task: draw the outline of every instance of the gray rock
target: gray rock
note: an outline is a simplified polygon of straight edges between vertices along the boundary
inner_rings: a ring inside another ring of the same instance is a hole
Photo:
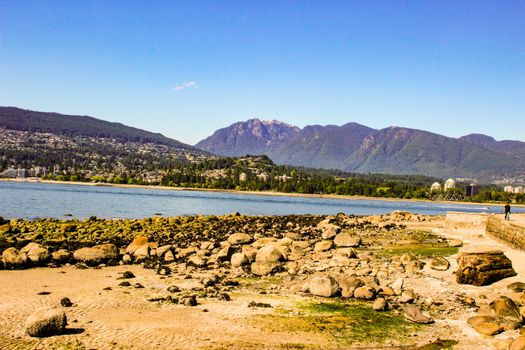
[[[335,279],[329,276],[315,276],[310,280],[309,287],[310,293],[311,293],[317,296],[328,297],[332,297],[336,295],[339,291],[339,285]]]
[[[360,237],[356,235],[354,235],[349,232],[343,232],[339,234],[334,238],[334,243],[335,243],[337,247],[357,247],[360,245],[361,241]]]
[[[2,261],[5,269],[14,269],[25,268],[27,261],[27,255],[13,247],[10,247],[3,251],[2,256]]]
[[[25,326],[26,333],[30,336],[35,337],[45,337],[63,334],[67,323],[67,319],[65,313],[60,309],[52,307],[47,307],[35,311],[26,319]]]

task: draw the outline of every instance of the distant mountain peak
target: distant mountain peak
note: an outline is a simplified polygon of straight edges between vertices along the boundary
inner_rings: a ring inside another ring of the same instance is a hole
[[[235,123],[225,128],[219,129],[212,135],[196,144],[195,147],[214,153],[227,156],[241,156],[246,154],[261,155],[277,148],[283,143],[299,133],[301,129],[295,126],[276,120],[262,120],[258,118],[252,118],[245,121]]]

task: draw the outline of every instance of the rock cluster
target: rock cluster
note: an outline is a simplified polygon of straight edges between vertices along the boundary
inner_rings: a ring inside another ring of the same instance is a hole
[[[47,220],[31,222],[13,220],[0,226],[0,250],[2,254],[1,268],[14,269],[42,266],[56,266],[69,263],[79,267],[113,265],[141,264],[145,267],[155,269],[159,275],[168,275],[175,271],[183,271],[189,279],[193,273],[208,277],[200,277],[198,289],[187,291],[173,285],[166,289],[164,295],[148,298],[152,302],[162,302],[196,306],[202,297],[230,300],[230,289],[239,285],[232,277],[255,278],[273,276],[279,277],[284,283],[266,288],[263,293],[272,293],[284,289],[321,298],[338,298],[365,301],[377,312],[389,310],[404,314],[406,319],[412,322],[426,324],[439,317],[439,312],[452,312],[454,307],[418,294],[407,281],[424,275],[426,271],[450,271],[450,260],[437,256],[424,259],[414,253],[386,254],[385,246],[396,246],[430,242],[440,247],[461,246],[462,242],[457,240],[449,241],[430,234],[418,232],[413,234],[404,228],[404,223],[432,219],[403,212],[395,212],[389,215],[377,215],[362,217],[344,215],[324,216],[248,217],[235,214],[221,217],[158,218],[139,220],[105,220],[91,219],[83,222]],[[457,282],[484,285],[515,274],[511,263],[500,251],[459,253],[457,276]],[[513,300],[502,298],[496,300],[467,322],[481,334],[496,334],[507,329],[520,328],[523,320]],[[59,334],[64,331],[65,321],[59,314],[49,311],[38,315],[41,321],[47,316],[51,328],[36,326],[28,320],[27,334]],[[140,283],[131,284],[135,275],[127,270],[122,276],[119,286],[123,288],[144,288]],[[514,292],[524,292],[525,284],[514,283],[510,289]],[[54,237],[49,230],[58,227]],[[474,303],[464,303],[468,309]],[[83,239],[84,235],[91,237],[89,241]]]

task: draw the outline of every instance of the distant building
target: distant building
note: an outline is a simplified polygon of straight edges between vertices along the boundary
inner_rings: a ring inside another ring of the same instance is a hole
[[[17,178],[26,178],[27,176],[27,170],[22,168],[21,169],[17,169]]]
[[[432,192],[437,193],[441,192],[441,187],[440,183],[436,182],[431,185],[430,190]]]
[[[248,181],[247,180],[247,174],[243,172],[243,174],[242,172],[239,176],[239,181],[242,182]]]
[[[513,193],[514,191],[514,190],[513,186],[505,186],[504,188],[504,192],[506,192]]]
[[[524,192],[524,188],[522,186],[518,186],[514,188],[514,193],[519,194],[523,194]]]
[[[444,191],[446,192],[452,189],[455,189],[456,185],[455,186],[455,181],[453,179],[449,178],[445,183],[444,187]]]
[[[275,179],[277,179],[279,181],[285,182],[294,178],[290,177],[292,176],[282,175],[280,176],[276,176]]]
[[[269,177],[269,175],[265,173],[260,173],[262,174],[258,174],[257,177],[259,180],[264,182],[268,181]]]
[[[474,196],[479,194],[479,189],[478,185],[472,183],[472,184],[466,186],[466,196],[469,197]]]
[[[53,175],[56,176],[60,174],[60,167],[57,163],[55,166],[54,164],[53,171]]]

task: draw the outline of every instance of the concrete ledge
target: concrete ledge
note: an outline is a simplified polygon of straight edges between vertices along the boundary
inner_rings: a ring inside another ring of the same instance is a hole
[[[475,229],[479,228],[481,229],[485,229],[490,214],[482,213],[477,213],[455,212],[447,212],[444,224],[444,228],[449,229]]]
[[[505,242],[513,247],[518,249],[525,250],[525,227],[511,222],[506,221],[500,216],[490,215],[487,222],[486,229],[486,233],[492,238]]]

